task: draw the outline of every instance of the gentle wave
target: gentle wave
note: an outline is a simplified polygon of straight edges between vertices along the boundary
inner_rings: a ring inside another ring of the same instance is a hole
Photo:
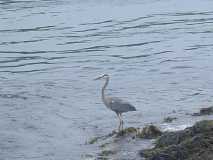
[[[7,50],[1,49],[0,53],[3,53],[1,63],[6,65],[1,66],[1,71],[7,70],[12,67],[12,68],[24,66],[36,66],[41,63],[42,64],[51,65],[56,63],[51,60],[58,60],[59,62],[63,59],[69,63],[69,59],[74,56],[71,54],[88,54],[88,56],[94,52],[97,52],[96,56],[102,56],[103,52],[108,52],[120,49],[125,50],[133,48],[140,49],[148,48],[148,45],[153,51],[155,47],[164,43],[167,39],[162,40],[161,36],[175,32],[187,34],[209,34],[213,33],[208,27],[204,27],[204,31],[195,31],[194,28],[198,26],[213,23],[213,17],[212,19],[213,12],[209,11],[210,12],[182,12],[172,13],[150,14],[121,20],[119,19],[108,19],[100,21],[91,21],[70,26],[65,23],[44,25],[31,28],[27,27],[22,28],[18,27],[13,29],[0,28],[0,32],[4,34],[9,34],[13,36],[17,33],[38,34],[35,36],[29,37],[26,39],[19,40],[15,38],[13,41],[7,40],[1,42],[0,46],[9,48],[23,45],[33,45],[50,44],[61,47],[57,50],[51,50],[45,46],[43,50],[28,51],[24,50]],[[128,55],[122,51],[122,54],[111,54],[111,57],[116,57],[122,59],[128,59],[147,58],[151,56],[149,55],[156,56],[164,53],[162,52],[156,51],[148,53],[146,52],[142,54],[140,53],[132,55],[134,56]],[[4,54],[29,54],[27,55],[53,54],[49,57],[41,56],[40,59],[49,60],[42,62],[36,62],[39,58],[40,57],[35,58],[28,57],[22,58],[22,62],[19,58],[19,56],[15,57],[4,57]],[[190,51],[197,50],[212,46],[212,44],[205,45],[204,43],[199,45],[192,45],[188,46],[183,50]],[[132,44],[130,39],[128,43],[122,42],[123,39],[129,38],[129,39],[141,36],[149,36],[148,40],[139,40]],[[51,14],[58,14],[61,13],[57,11],[43,12],[37,12],[33,11],[29,16],[29,18],[32,16]],[[105,42],[113,41],[116,39],[117,43],[108,43],[105,46]],[[163,64],[170,60],[163,60],[159,63]],[[169,51],[165,51],[165,53],[170,53],[174,52],[170,49]],[[19,62],[24,64],[11,64],[9,63]],[[153,37],[152,34],[156,34],[157,38]],[[28,1],[29,5],[34,2]],[[174,67],[173,69],[182,68],[180,67]],[[160,30],[158,30],[162,27],[166,28]],[[55,56],[63,54],[65,56]],[[170,63],[176,62],[171,60]],[[62,48],[66,46],[66,50]],[[87,60],[90,61],[89,57]]]

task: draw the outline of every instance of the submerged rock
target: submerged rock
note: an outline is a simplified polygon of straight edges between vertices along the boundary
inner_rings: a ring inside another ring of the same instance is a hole
[[[105,140],[112,137],[118,133],[114,131],[113,132],[103,136],[95,137],[91,138],[88,142],[85,143],[87,144],[94,144],[101,140]]]
[[[143,150],[145,151],[140,151],[140,155],[144,157],[148,160],[213,160],[213,120],[206,120],[197,123],[193,126],[185,129],[185,130],[174,132],[166,132],[156,141],[156,145],[153,149]]]
[[[165,120],[162,122],[169,123],[170,123],[178,118],[174,117],[167,117],[163,119]]]
[[[213,106],[205,108],[201,108],[199,112],[198,113],[194,113],[193,116],[197,116],[208,115],[213,115]]]
[[[88,141],[88,144],[93,144],[97,142],[99,138],[100,137],[95,137],[91,139]]]
[[[112,150],[103,150],[100,154],[99,152],[98,159],[100,160],[104,159],[108,159],[109,157],[110,156],[114,154],[116,154],[116,152]]]

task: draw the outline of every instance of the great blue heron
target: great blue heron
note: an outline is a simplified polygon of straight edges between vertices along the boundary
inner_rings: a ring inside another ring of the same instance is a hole
[[[96,80],[100,79],[104,79],[106,80],[104,86],[102,88],[102,100],[106,107],[115,112],[119,119],[119,126],[118,130],[120,131],[120,128],[124,129],[123,128],[122,112],[123,113],[130,111],[136,111],[136,108],[132,105],[129,103],[118,98],[106,96],[105,94],[105,90],[109,82],[109,75],[105,74],[95,79]]]

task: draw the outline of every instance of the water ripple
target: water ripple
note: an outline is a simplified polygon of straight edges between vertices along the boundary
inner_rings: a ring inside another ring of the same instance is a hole
[[[87,23],[83,23],[79,25],[91,25],[104,24],[113,22],[113,20],[107,20],[105,21],[95,22]]]
[[[25,100],[28,98],[19,94],[0,94],[0,98],[9,99],[20,99]],[[21,94],[22,94],[22,93],[21,92]]]
[[[47,40],[48,39],[38,39],[36,40],[30,40],[20,41],[16,41],[4,42],[0,43],[0,45],[7,45],[14,44],[27,43],[39,42]]]
[[[212,72],[213,64],[212,45],[213,32],[212,28],[213,20],[212,2],[208,1],[191,0],[183,3],[177,0],[171,1],[147,0],[142,2],[138,0],[124,1],[118,0],[114,1],[82,0],[2,0],[0,4],[0,74],[1,92],[0,96],[1,114],[0,125],[5,135],[0,133],[0,139],[4,142],[0,146],[3,150],[2,159],[80,159],[82,153],[88,150],[94,151],[94,146],[84,148],[86,138],[99,134],[113,131],[115,117],[100,107],[99,82],[91,81],[97,74],[109,73],[113,79],[109,87],[111,92],[130,99],[137,106],[139,118],[143,111],[143,119],[138,122],[138,116],[130,115],[128,125],[138,125],[142,126],[149,123],[160,123],[164,115],[174,110],[184,109],[192,111],[201,104],[211,103],[213,86]],[[28,137],[30,141],[16,141],[22,137]],[[10,134],[15,134],[17,139],[10,138]],[[184,115],[179,120],[185,122]]]
[[[52,25],[48,26],[43,26],[31,28],[27,28],[15,29],[10,29],[0,30],[0,34],[2,31],[3,33],[6,32],[13,32],[11,33],[16,32],[24,32],[39,31],[49,31],[51,29],[55,28],[55,26],[50,26]]]

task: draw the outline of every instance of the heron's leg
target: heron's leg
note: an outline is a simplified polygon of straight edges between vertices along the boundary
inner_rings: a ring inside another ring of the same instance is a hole
[[[119,124],[118,131],[119,133],[122,123],[122,121],[119,113],[116,113],[119,119]]]
[[[121,113],[119,113],[118,115],[119,117],[120,123],[119,132],[121,127],[121,130],[123,130],[123,122]]]
[[[123,126],[124,122],[123,121],[122,114],[120,114],[121,124],[122,129],[123,131]]]

